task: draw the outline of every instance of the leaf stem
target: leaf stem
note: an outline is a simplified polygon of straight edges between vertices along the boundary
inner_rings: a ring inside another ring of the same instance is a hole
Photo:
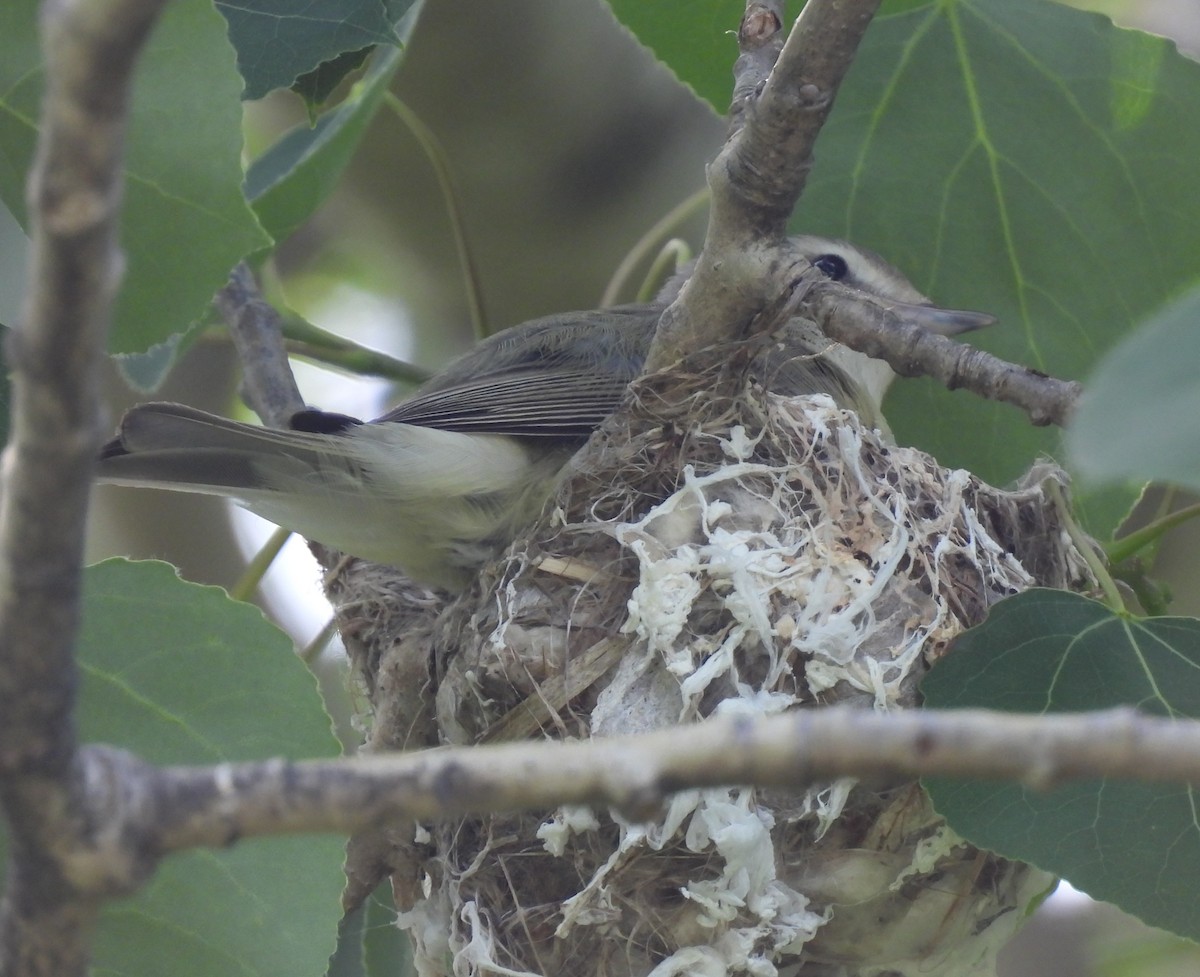
[[[1170,590],[1150,577],[1140,559],[1135,558],[1113,567],[1113,575],[1129,587],[1146,613],[1151,616],[1162,616],[1167,614],[1172,598]]]
[[[275,559],[290,536],[292,531],[280,527],[275,530],[264,545],[254,556],[239,579],[229,590],[229,594],[233,599],[249,603],[271,564]]]
[[[1094,541],[1085,534],[1076,521],[1058,482],[1048,478],[1044,483],[1061,517],[1064,528],[1086,562],[1092,574],[1104,595],[1105,603],[1116,613],[1125,613],[1125,605],[1118,588],[1105,562],[1096,551]]]
[[[331,640],[337,630],[335,619],[331,618],[304,648],[299,651],[299,656],[305,664],[311,667]]]
[[[490,334],[482,299],[482,287],[474,255],[467,238],[464,218],[460,204],[461,196],[452,176],[447,155],[434,133],[411,108],[389,90],[384,95],[387,104],[413,135],[431,164],[443,195],[463,274],[465,296],[476,337],[481,340]]]
[[[637,294],[637,302],[648,302],[652,300],[659,289],[664,278],[669,277],[666,273],[668,268],[674,274],[693,257],[689,243],[680,238],[672,238],[663,245],[647,272]]]
[[[283,316],[282,329],[286,345],[290,353],[343,369],[356,375],[370,375],[412,384],[422,383],[430,377],[430,372],[413,364],[361,345],[324,329],[292,312]]]
[[[1191,519],[1200,517],[1200,503],[1195,503],[1158,519],[1110,544],[1106,549],[1108,559],[1115,564],[1129,559],[1144,548],[1158,542],[1166,532]]]
[[[616,304],[622,291],[626,286],[637,264],[645,259],[660,240],[709,201],[710,190],[706,186],[675,206],[641,236],[615,270],[600,299],[600,307],[608,307]]]

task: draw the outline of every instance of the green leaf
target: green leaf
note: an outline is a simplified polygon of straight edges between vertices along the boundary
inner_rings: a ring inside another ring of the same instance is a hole
[[[122,234],[130,267],[118,302],[111,351],[141,352],[184,330],[204,314],[214,293],[225,284],[230,270],[241,258],[270,244],[241,193],[241,115],[236,76],[221,21],[208,4],[191,1],[167,6],[139,67],[128,153],[128,178]]]
[[[138,352],[164,342],[201,316],[237,260],[270,244],[242,196],[240,83],[221,18],[202,0],[187,0],[167,6],[149,41],[138,68],[127,148],[125,202],[121,233],[127,268],[115,311],[109,350],[119,353]],[[34,148],[43,69],[37,49],[35,0],[9,0],[0,6],[0,193],[6,206],[28,226],[22,189]]]
[[[737,32],[745,7],[744,0],[657,0],[653,4],[641,0],[609,0],[613,13],[645,45],[676,74],[677,78],[713,107],[722,116],[728,112],[733,88],[732,66],[737,56]]]
[[[339,752],[312,676],[295,655],[290,640],[251,606],[232,601],[221,589],[184,583],[166,563],[111,560],[86,570],[80,656],[82,675],[79,720],[83,739],[117,744],[157,764],[198,764],[280,757],[332,757]],[[334,944],[340,909],[342,839],[329,835],[246,840],[228,850],[186,852],[167,859],[147,889],[105,910],[96,944],[96,972],[128,975],[293,975],[322,973]]]
[[[116,355],[113,359],[126,383],[134,390],[140,393],[152,393],[160,386],[173,366],[191,344],[189,340],[203,330],[197,326],[181,334],[177,334],[141,353]]]
[[[983,707],[1023,713],[1073,712],[1130,704],[1158,716],[1200,718],[1200,620],[1180,617],[1132,619],[1084,597],[1066,592],[1034,589],[996,604],[983,625],[964,633],[925,678],[922,688],[928,708]],[[936,808],[956,831],[977,845],[1058,874],[1095,898],[1110,901],[1149,923],[1194,939],[1200,938],[1200,920],[1195,911],[1194,881],[1200,871],[1200,824],[1196,819],[1196,795],[1190,787],[1105,780],[1075,783],[1045,793],[1018,786],[931,778],[924,782]]]
[[[357,83],[348,98],[335,109],[322,116],[314,127],[297,126],[254,162],[247,173],[245,191],[263,225],[276,240],[284,240],[327,199],[353,155],[403,58],[403,49],[389,48],[377,51],[365,77]]]
[[[1200,65],[1181,56],[1169,40],[1115,27],[1108,19],[1040,0],[969,0],[899,3],[889,0],[871,26],[817,145],[815,165],[792,226],[798,230],[848,238],[885,254],[938,303],[996,313],[1001,324],[968,339],[1007,359],[1062,377],[1080,378],[1139,321],[1195,276],[1194,257],[1200,250],[1200,182],[1194,162],[1200,154]],[[1039,454],[1062,454],[1059,432],[1031,426],[1018,410],[942,389],[929,380],[895,384],[887,414],[898,439],[931,450],[945,465],[966,467],[997,485],[1014,480]],[[614,10],[682,79],[724,114],[741,5],[728,0],[657,2],[613,0]],[[1130,489],[1084,500],[1091,531],[1108,536],[1135,498]]]
[[[415,25],[416,19],[423,5],[424,0],[384,0],[385,14],[388,21],[395,29],[400,42],[406,43]]]
[[[337,947],[330,960],[324,977],[366,977],[363,965],[363,942],[366,912],[364,906],[360,906],[340,920],[338,932]]]
[[[301,76],[344,53],[379,44],[394,44],[395,38],[385,5],[379,0],[324,0],[316,5],[310,0],[240,0],[236,5],[225,0],[216,0],[216,6],[228,23],[229,37],[237,52],[237,65],[245,82],[244,99],[258,99],[277,88],[288,88]]]
[[[29,242],[17,221],[4,206],[0,205],[0,252],[4,257],[0,264],[0,324],[11,326],[17,323],[22,313],[23,292],[29,259]]]
[[[331,959],[325,977],[410,977],[414,972],[410,939],[396,925],[397,916],[390,882],[385,882],[377,888],[360,907],[343,919],[339,932],[338,950]]]
[[[342,81],[351,73],[364,64],[375,48],[371,46],[342,53],[297,78],[292,88],[305,102],[309,110],[310,122],[315,123],[315,114]],[[385,18],[393,29],[392,42],[406,45],[423,4],[422,0],[383,0]]]
[[[1156,480],[1200,490],[1200,376],[1200,288],[1195,288],[1149,319],[1145,325],[1104,358],[1088,383],[1067,439],[1071,462],[1085,476],[1100,482],[1138,482]]]
[[[397,913],[394,906],[390,884],[385,883],[364,903],[365,923],[363,937],[363,964],[366,977],[407,977],[415,973],[412,957],[412,944],[407,934],[399,929],[396,924]]]

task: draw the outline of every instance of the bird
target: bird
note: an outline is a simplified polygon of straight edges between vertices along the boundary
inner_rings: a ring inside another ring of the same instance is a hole
[[[568,459],[619,405],[629,383],[639,375],[666,300],[651,303],[555,314],[511,327],[480,342],[387,413],[371,421],[309,408],[292,416],[289,429],[274,429],[238,422],[180,404],[147,402],[129,409],[97,460],[96,477],[103,483],[174,490],[228,497],[255,513],[306,538],[366,560],[396,567],[415,581],[454,593],[462,590],[540,513]],[[770,389],[783,395],[827,394],[840,406],[856,409],[866,425],[882,425],[881,400],[894,375],[887,364],[830,341],[814,323],[796,317],[781,330],[770,361]],[[824,276],[878,298],[928,330],[949,336],[993,323],[992,315],[936,307],[897,270],[875,253],[834,238],[799,236],[791,241]]]

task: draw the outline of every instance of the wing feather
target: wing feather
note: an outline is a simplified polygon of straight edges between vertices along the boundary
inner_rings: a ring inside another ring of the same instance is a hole
[[[523,327],[515,338],[500,333],[471,352],[376,422],[401,422],[460,432],[490,432],[524,437],[583,440],[620,404],[626,388],[641,370],[661,307],[634,306],[608,310],[554,316]]]

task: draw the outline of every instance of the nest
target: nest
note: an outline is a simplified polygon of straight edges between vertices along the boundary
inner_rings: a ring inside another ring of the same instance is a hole
[[[356,563],[337,579],[334,595],[371,708],[369,743],[376,748],[602,736],[697,722],[717,713],[767,714],[848,702],[879,711],[914,707],[921,675],[961,631],[980,622],[994,601],[1034,585],[1081,589],[1087,574],[1040,485],[1062,475],[1047,466],[1016,492],[996,491],[967,472],[946,470],[921,451],[896,447],[824,396],[789,399],[707,375],[644,380],[635,389],[640,405],[610,420],[576,461],[542,520],[462,597],[448,604],[405,587],[380,569]],[[847,779],[784,791],[738,788],[681,792],[653,824],[629,824],[612,811],[573,808],[428,825],[392,825],[359,842],[365,887],[381,870],[391,873],[402,925],[413,937],[419,974],[662,977],[669,975],[962,975],[991,973],[995,952],[1051,881],[1040,872],[972,848],[941,823],[914,782],[861,783]]]

